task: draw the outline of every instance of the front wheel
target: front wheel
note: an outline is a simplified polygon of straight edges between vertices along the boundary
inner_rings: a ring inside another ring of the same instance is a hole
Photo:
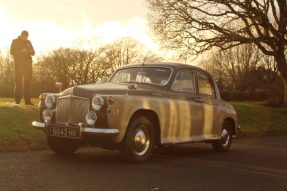
[[[49,147],[56,153],[65,155],[72,154],[77,151],[80,146],[80,143],[78,141],[74,140],[60,138],[52,137],[48,137],[47,139]]]
[[[153,145],[154,147],[154,140],[153,125],[152,123],[147,117],[143,116],[136,116],[131,122],[128,128],[124,139],[120,145],[120,152],[121,154],[127,162],[132,163],[139,163],[148,161],[151,157],[152,151]]]
[[[225,121],[223,125],[221,136],[221,139],[217,141],[212,143],[214,151],[219,152],[225,152],[229,151],[232,141],[232,128],[231,123],[230,123],[227,121]]]

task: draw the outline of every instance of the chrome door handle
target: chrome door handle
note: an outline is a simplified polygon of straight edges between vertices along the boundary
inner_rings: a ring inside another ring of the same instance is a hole
[[[152,96],[162,96],[162,94],[158,93],[152,93]]]
[[[197,102],[201,102],[199,103],[205,102],[205,100],[200,98],[194,98],[193,100]]]

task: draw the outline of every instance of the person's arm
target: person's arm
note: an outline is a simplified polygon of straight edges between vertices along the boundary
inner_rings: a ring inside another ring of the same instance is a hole
[[[22,51],[17,44],[17,41],[15,40],[13,40],[11,44],[10,50],[10,54],[14,56],[19,56],[23,55]]]
[[[29,53],[32,57],[33,56],[35,55],[35,51],[31,42],[30,40],[29,42],[29,48],[30,46]]]

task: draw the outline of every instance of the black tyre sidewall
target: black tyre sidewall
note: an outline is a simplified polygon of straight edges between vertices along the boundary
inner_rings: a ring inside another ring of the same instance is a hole
[[[80,146],[80,145],[79,141],[67,139],[60,138],[47,136],[47,141],[49,146],[55,153],[60,154],[66,155],[75,153],[78,149]]]
[[[229,135],[229,141],[228,145],[225,146],[223,145],[221,140],[219,140],[213,143],[213,149],[217,152],[225,152],[229,151],[232,143],[232,138],[233,140],[232,135],[231,124],[227,121],[225,121],[223,125],[222,130],[223,131],[224,129],[227,130],[227,131]]]
[[[151,157],[152,153],[152,149],[154,145],[154,134],[152,122],[146,117],[144,116],[136,116],[131,122],[128,128],[124,139],[120,145],[120,152],[126,161],[130,163],[140,163],[148,161]],[[140,156],[135,153],[135,151],[133,143],[134,137],[136,133],[139,129],[143,130],[147,135],[150,139],[150,144],[148,149],[144,155]]]

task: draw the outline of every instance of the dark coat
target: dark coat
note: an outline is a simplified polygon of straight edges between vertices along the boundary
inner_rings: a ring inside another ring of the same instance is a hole
[[[18,38],[13,40],[10,49],[10,54],[14,56],[13,57],[15,61],[26,62],[32,62],[32,56],[36,55],[35,54],[35,52],[31,42],[28,40],[22,40],[19,36]],[[26,52],[22,52],[26,50]]]

